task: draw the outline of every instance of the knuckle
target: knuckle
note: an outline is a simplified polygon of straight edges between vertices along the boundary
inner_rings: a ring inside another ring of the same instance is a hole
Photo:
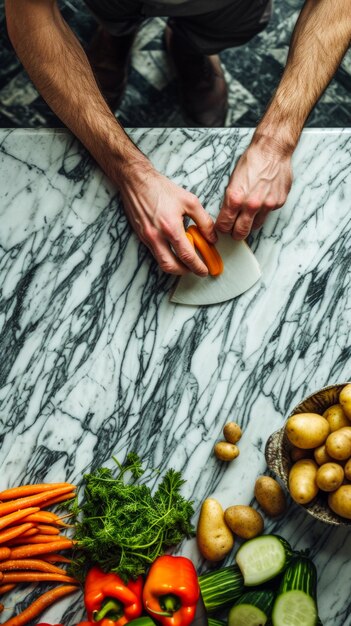
[[[255,215],[260,209],[262,205],[261,201],[257,200],[259,199],[252,198],[248,200],[246,205],[247,211],[249,215]]]
[[[168,259],[162,258],[162,257],[158,259],[158,262],[160,269],[166,273],[174,273],[175,269],[176,269],[174,264]]]
[[[142,229],[140,236],[143,242],[150,243],[152,243],[155,239],[155,231],[153,227],[149,225],[145,225]]]
[[[240,190],[228,188],[225,195],[226,203],[230,206],[240,206],[242,203],[244,198],[243,194]]]
[[[250,230],[250,229],[248,226],[244,225],[237,225],[234,230],[236,235],[237,235],[241,237],[245,237],[249,234]]]

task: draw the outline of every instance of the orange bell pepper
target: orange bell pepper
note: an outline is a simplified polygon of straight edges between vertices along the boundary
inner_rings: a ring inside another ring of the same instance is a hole
[[[85,583],[85,593],[84,600],[88,616],[88,621],[97,623],[101,626],[123,626],[132,620],[140,616],[142,612],[142,594],[143,580],[140,575],[135,581],[131,580],[126,584],[123,581],[117,574],[111,573],[104,573],[99,567],[95,566],[89,570]]]
[[[150,569],[143,589],[143,601],[146,611],[153,616],[164,626],[188,626],[194,620],[197,602],[200,594],[200,590],[196,571],[192,562],[186,557],[165,556],[157,557]]]

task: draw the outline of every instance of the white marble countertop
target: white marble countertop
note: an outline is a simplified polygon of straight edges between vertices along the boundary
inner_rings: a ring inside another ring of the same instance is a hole
[[[145,248],[138,243],[125,218],[114,189],[76,141],[66,131],[0,130],[0,347],[1,488],[33,480],[80,480],[83,472],[102,464],[109,465],[112,454],[123,459],[126,451],[137,450],[148,467],[181,469],[187,482],[183,493],[194,501],[197,516],[202,499],[213,494],[225,505],[252,502],[255,477],[266,470],[263,448],[270,433],[280,427],[290,410],[304,397],[322,386],[350,379],[351,298],[350,265],[351,130],[306,130],[294,157],[295,182],[286,206],[270,215],[263,229],[253,236],[251,245],[262,268],[262,280],[236,300],[207,308],[182,307],[169,303],[169,291],[174,279],[159,272]],[[209,211],[216,215],[232,167],[250,138],[248,129],[203,130],[139,129],[129,134],[160,170],[198,195]],[[350,626],[351,529],[323,525],[291,502],[287,517],[275,522],[266,520],[266,530],[281,533],[296,548],[309,548],[319,570],[319,612],[325,626]],[[240,457],[230,465],[219,464],[211,452],[224,424],[234,418],[244,429]],[[65,623],[75,624],[83,615],[81,604],[66,615]],[[181,547],[203,569],[193,541]],[[42,621],[60,622],[63,614],[54,606]]]

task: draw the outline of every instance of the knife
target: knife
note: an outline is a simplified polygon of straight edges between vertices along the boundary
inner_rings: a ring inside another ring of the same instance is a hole
[[[210,274],[206,277],[200,277],[192,273],[186,274],[180,278],[170,298],[171,302],[178,304],[198,306],[220,303],[237,297],[252,287],[261,277],[260,267],[254,255],[247,244],[243,241],[234,241],[229,234],[218,233],[218,240],[215,247],[208,243],[195,226],[190,226],[187,232],[187,236],[210,270],[220,268],[220,262],[215,260],[217,254],[223,262],[222,272],[216,275]]]

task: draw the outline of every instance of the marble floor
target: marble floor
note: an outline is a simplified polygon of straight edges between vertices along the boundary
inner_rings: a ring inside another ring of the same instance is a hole
[[[287,54],[289,38],[303,0],[275,0],[273,16],[268,29],[243,47],[224,51],[221,56],[230,88],[230,109],[226,123],[227,126],[254,127],[263,112],[278,81]],[[145,22],[135,43],[128,86],[118,114],[123,124],[130,127],[183,127],[185,123],[177,104],[177,91],[174,76],[167,62],[162,41],[164,20],[158,18]],[[0,127],[56,127],[61,125],[38,94],[16,57],[7,36],[4,14],[4,0],[0,0]],[[330,85],[308,120],[308,126],[321,127],[341,127],[350,126],[351,112],[351,51],[349,50]],[[94,22],[81,0],[60,0],[63,16],[77,33],[83,43],[88,42],[94,30]]]

